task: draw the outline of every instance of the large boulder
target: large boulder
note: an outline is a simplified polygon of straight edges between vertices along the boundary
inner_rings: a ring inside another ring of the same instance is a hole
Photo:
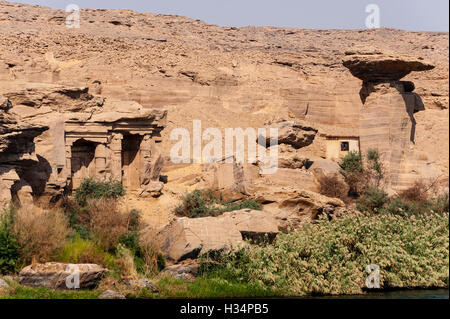
[[[161,243],[160,247],[168,260],[174,262],[178,262],[187,259],[195,259],[201,254],[213,251],[220,251],[243,247],[246,239],[256,240],[266,238],[273,240],[278,232],[278,222],[269,212],[245,209],[237,211],[228,212],[218,217],[191,218],[180,218],[175,220],[158,233],[156,241]]]
[[[78,288],[82,289],[87,288],[95,288],[105,275],[108,270],[96,264],[71,264],[50,262],[43,264],[33,264],[22,269],[19,275],[19,282],[21,285],[33,287],[45,287],[51,289],[69,289]],[[79,280],[79,287],[72,286]]]
[[[290,187],[272,187],[268,188],[261,188],[253,197],[259,202],[265,204],[264,210],[269,212],[276,221],[278,226],[279,230],[284,232],[299,228],[304,224],[313,221],[323,214],[331,217],[340,213],[345,210],[345,203],[339,199],[335,198],[331,198],[311,191],[297,189]]]
[[[205,164],[202,170],[202,174],[201,178],[205,183],[206,188],[220,191],[224,200],[238,200],[244,198],[250,191],[255,180],[259,178],[259,167],[256,165],[245,163],[238,163],[235,158],[232,159],[232,163],[227,163],[225,158],[212,163]]]
[[[266,237],[270,240],[274,239],[278,233],[278,223],[276,219],[268,212],[264,211],[260,211],[248,209],[241,210],[224,213],[220,218],[225,218],[230,219],[235,226],[241,234],[244,239],[249,239],[253,240],[262,239]]]
[[[302,148],[312,144],[318,131],[318,130],[305,123],[301,123],[288,121],[282,121],[282,122],[270,124],[270,128],[278,128],[278,141],[272,141],[270,137],[266,137],[266,144],[267,146],[275,144],[278,142],[278,144],[286,144],[290,145],[296,149]],[[260,138],[258,136],[258,141]]]
[[[284,144],[280,144],[278,147],[278,168],[299,169],[305,168],[309,166],[310,161],[309,157],[301,153],[301,150],[296,149],[290,145]],[[269,147],[268,153],[270,149]]]
[[[404,54],[393,53],[370,48],[357,48],[357,49],[345,52],[346,56],[343,61],[343,65],[349,69],[352,75],[366,82],[391,81],[397,81],[414,71],[424,71],[433,69],[435,66],[421,58],[412,57]]]
[[[229,249],[232,247],[240,247],[244,244],[241,234],[230,219],[213,217],[195,218],[197,219],[183,218],[175,219],[157,235],[157,242],[161,243],[160,247],[168,260],[175,262],[187,259],[195,259],[201,254],[211,251],[219,251]]]

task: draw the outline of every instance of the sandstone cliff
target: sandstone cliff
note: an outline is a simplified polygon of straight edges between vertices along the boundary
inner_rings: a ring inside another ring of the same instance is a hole
[[[86,105],[93,110],[100,110],[105,99],[134,101],[146,108],[167,110],[167,128],[161,132],[161,154],[167,158],[174,142],[168,138],[173,128],[182,127],[192,130],[192,120],[201,120],[203,127],[231,128],[236,127],[263,127],[268,123],[289,121],[296,122],[303,121],[319,132],[313,143],[299,150],[288,149],[284,154],[283,169],[297,168],[296,173],[282,171],[275,179],[290,184],[301,178],[309,181],[306,188],[315,189],[309,171],[299,171],[305,161],[327,157],[324,142],[327,136],[365,136],[374,145],[382,144],[389,148],[391,169],[396,175],[393,187],[404,188],[418,178],[441,178],[442,186],[448,182],[449,139],[448,120],[448,33],[430,32],[413,32],[390,29],[364,30],[314,30],[268,27],[221,27],[185,17],[132,12],[128,10],[82,10],[80,29],[68,29],[65,25],[66,12],[43,7],[1,2],[0,10],[0,93],[16,105],[38,108],[33,102],[57,112],[81,112]],[[426,60],[435,67],[422,67],[426,72],[403,72],[394,79],[413,82],[424,109],[410,118],[406,110],[393,109],[375,97],[381,95],[388,99],[397,93],[390,87],[375,87],[366,102],[361,97],[362,80],[355,77],[343,63],[347,52],[362,46],[393,52],[396,58],[406,54]],[[203,173],[194,166],[187,167],[167,165],[164,172],[169,178],[193,185],[190,177],[198,178]],[[383,132],[392,126],[396,131],[388,136],[369,133],[365,125],[388,111],[390,119],[378,126]],[[43,95],[45,85],[66,87]],[[175,184],[168,188],[174,194],[188,190]],[[413,123],[414,138],[405,137]],[[385,138],[395,140],[386,145]],[[74,90],[67,87],[87,89]]]

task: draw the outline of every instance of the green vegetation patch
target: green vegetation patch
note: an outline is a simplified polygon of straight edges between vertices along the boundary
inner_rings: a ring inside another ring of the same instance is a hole
[[[92,179],[85,179],[82,183],[79,188],[75,190],[74,198],[77,203],[82,206],[86,205],[87,201],[90,199],[99,199],[103,198],[108,199],[113,198],[117,198],[125,195],[125,189],[122,185],[120,181],[114,181],[112,180],[104,182],[96,181]]]
[[[15,212],[11,205],[10,207],[0,212],[0,273],[8,273],[16,271],[20,265],[20,248],[18,240],[13,234],[14,216]]]
[[[365,286],[366,274],[366,266],[373,264],[380,266],[380,288],[441,287],[448,287],[449,271],[449,213],[443,214],[428,214],[405,216],[386,214],[349,216],[333,220],[321,220],[317,223],[307,225],[297,232],[288,234],[279,234],[275,242],[271,245],[249,246],[237,252],[222,255],[217,266],[206,267],[206,275],[237,283],[268,288],[282,292],[287,296],[338,294],[361,294]]]
[[[240,202],[224,201],[221,193],[215,193],[209,190],[195,190],[184,197],[181,204],[175,209],[175,213],[179,216],[194,218],[213,216],[219,216],[226,212],[244,209],[262,210],[262,205],[254,200],[247,200]]]

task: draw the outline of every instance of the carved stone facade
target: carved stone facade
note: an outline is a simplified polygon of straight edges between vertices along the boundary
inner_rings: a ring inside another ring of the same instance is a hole
[[[75,121],[67,121],[65,125],[65,139],[66,161],[65,174],[70,189],[76,189],[85,178],[92,178],[99,181],[112,180],[120,180],[127,189],[133,191],[142,189],[152,181],[159,179],[159,173],[155,167],[154,162],[160,157],[156,144],[160,142],[160,132],[163,127],[151,120],[128,120],[109,123],[94,123]]]
[[[128,101],[106,101],[93,107],[89,98],[86,107],[79,111],[55,110],[48,106],[36,107],[21,105],[14,105],[2,111],[1,129],[7,134],[2,135],[1,146],[4,151],[0,152],[0,204],[7,205],[11,200],[18,205],[29,203],[44,207],[59,200],[63,194],[68,193],[78,188],[84,179],[89,178],[99,181],[115,180],[121,181],[129,193],[134,193],[156,197],[161,194],[162,184],[158,181],[163,161],[157,145],[161,142],[161,132],[165,126],[167,111],[146,109],[137,103]],[[23,122],[19,128],[16,124],[19,120]],[[18,115],[27,116],[27,122]],[[17,118],[12,118],[13,114],[18,114]],[[58,87],[49,92],[62,89]]]

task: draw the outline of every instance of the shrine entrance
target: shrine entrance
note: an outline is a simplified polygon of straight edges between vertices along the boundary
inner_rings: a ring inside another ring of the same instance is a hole
[[[81,184],[84,179],[89,178],[94,178],[96,173],[95,163],[94,158],[95,151],[97,144],[92,142],[87,141],[83,139],[80,139],[73,143],[71,152],[72,152],[71,164],[72,184],[72,189],[77,189]]]
[[[142,140],[142,136],[138,135],[124,135],[122,142],[122,183],[124,187],[128,190],[137,190],[141,187],[140,175],[141,159],[140,148]]]

